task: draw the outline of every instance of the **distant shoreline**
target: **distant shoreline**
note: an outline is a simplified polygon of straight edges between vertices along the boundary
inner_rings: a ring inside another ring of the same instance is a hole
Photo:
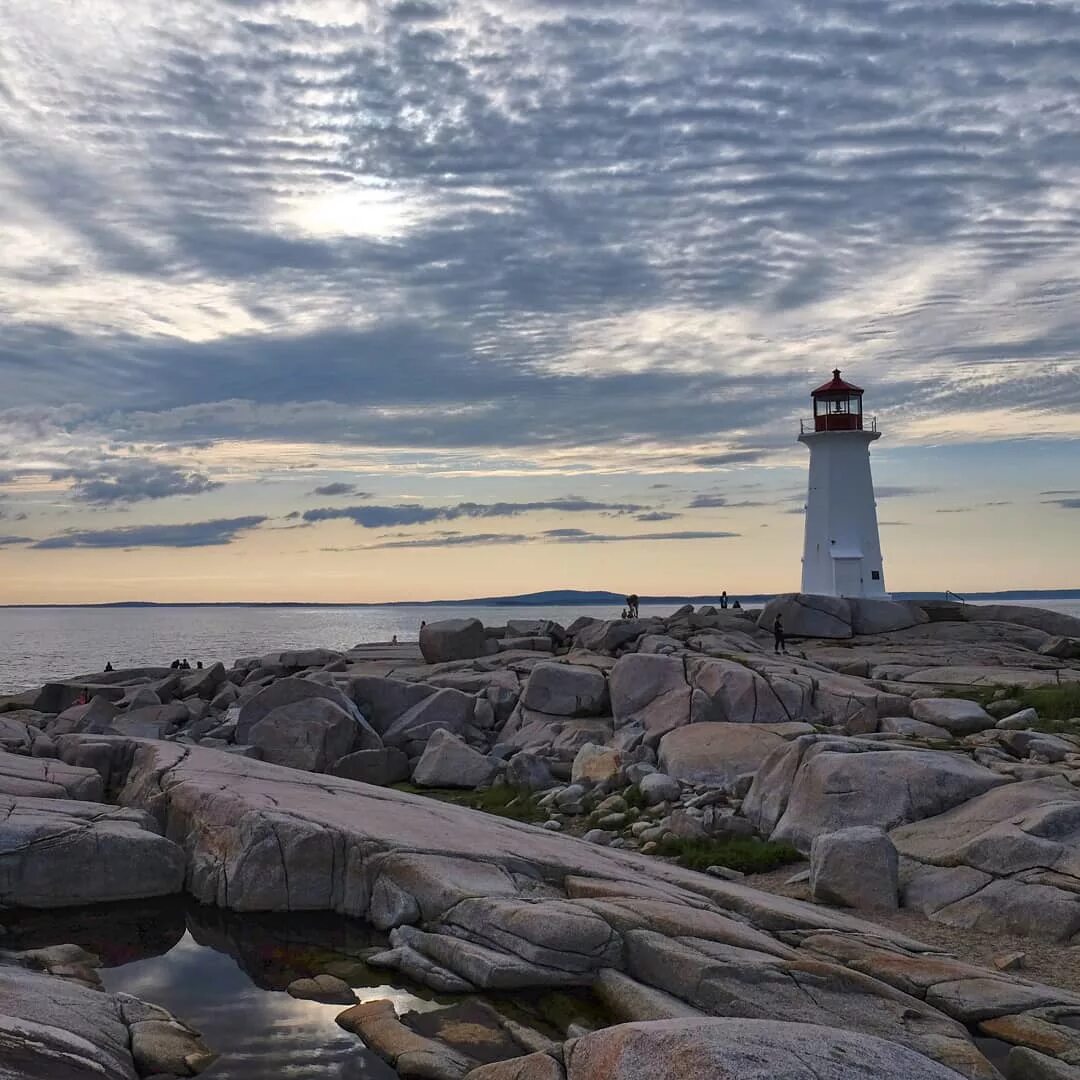
[[[562,606],[594,606],[600,604],[624,604],[626,595],[609,592],[566,590],[555,590],[512,596],[453,599],[374,602],[229,601],[183,602],[123,601],[77,604],[44,603],[34,604],[0,604],[0,610],[45,609],[241,608],[299,608],[332,609],[347,608],[452,607],[475,606],[519,608]],[[1048,590],[1011,590],[962,593],[963,599],[970,601],[1008,600],[1080,600],[1080,589],[1052,589]],[[678,604],[718,604],[721,598],[716,595],[682,596],[654,596],[640,595],[641,605]],[[891,598],[899,600],[938,600],[946,598],[943,591],[893,592]],[[738,598],[743,605],[767,602],[780,593],[745,594],[732,592],[730,598]]]

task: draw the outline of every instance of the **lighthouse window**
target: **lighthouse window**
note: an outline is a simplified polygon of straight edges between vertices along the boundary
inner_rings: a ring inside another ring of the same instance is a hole
[[[871,573],[872,580],[880,580],[880,571],[874,569]]]

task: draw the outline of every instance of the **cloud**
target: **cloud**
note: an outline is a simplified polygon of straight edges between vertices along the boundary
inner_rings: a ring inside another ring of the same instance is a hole
[[[516,503],[505,502],[492,504],[464,503],[441,507],[434,507],[415,504],[402,504],[391,506],[354,506],[338,508],[322,508],[305,511],[302,516],[306,522],[317,522],[338,519],[346,519],[363,528],[377,528],[418,525],[441,521],[506,517],[514,517],[533,512],[550,511],[564,513],[598,512],[636,513],[647,509],[636,504],[607,503],[578,499],[554,499],[556,500]]]
[[[0,535],[0,547],[12,546],[32,543],[31,538],[14,535]]]
[[[1041,496],[1080,496],[1080,489],[1065,489],[1061,490],[1051,490],[1039,492]]]
[[[650,512],[634,514],[634,519],[641,522],[659,522],[677,519],[682,516],[679,512],[652,511]]]
[[[312,495],[332,497],[337,496],[351,496],[363,498],[371,498],[370,493],[357,491],[355,484],[343,482],[333,482],[313,489]]]
[[[220,519],[184,524],[131,526],[105,530],[68,532],[37,541],[32,547],[49,550],[74,548],[129,549],[150,547],[185,548],[219,546],[231,543],[240,535],[257,527],[268,519],[261,516],[248,516],[229,519]]]
[[[738,537],[739,533],[723,531],[688,531],[661,533],[629,534],[616,535],[598,534],[577,530],[566,530],[560,535],[546,534],[556,543],[599,543],[680,541],[722,539]]]
[[[717,495],[698,495],[689,503],[689,508],[718,508],[727,506],[727,498]]]
[[[874,490],[876,498],[880,499],[887,498],[907,497],[932,493],[939,489],[930,486],[914,485],[883,484],[885,485],[875,485]]]
[[[222,484],[199,472],[153,462],[135,461],[131,462],[108,462],[90,467],[57,469],[52,472],[52,480],[73,480],[71,495],[78,501],[98,505],[154,500],[183,495],[197,495],[220,488]]]
[[[1063,499],[1044,500],[1045,504],[1055,505],[1063,509],[1080,509],[1080,498],[1061,498]]]
[[[445,548],[523,544],[532,538],[523,534],[493,534],[465,534],[387,541],[365,546],[365,550],[424,548]]]

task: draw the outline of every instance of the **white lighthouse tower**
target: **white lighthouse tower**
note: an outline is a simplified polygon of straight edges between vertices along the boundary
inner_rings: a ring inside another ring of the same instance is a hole
[[[877,515],[869,457],[870,444],[880,437],[875,418],[864,427],[862,400],[864,390],[841,379],[837,368],[831,381],[812,391],[814,415],[811,422],[803,421],[799,438],[810,450],[810,460],[802,576],[802,593],[843,597],[886,597]]]

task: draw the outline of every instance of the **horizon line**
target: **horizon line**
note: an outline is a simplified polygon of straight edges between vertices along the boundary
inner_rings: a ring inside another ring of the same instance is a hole
[[[233,600],[191,600],[187,601],[125,600],[67,603],[48,602],[0,603],[0,610],[76,608],[80,609],[154,607],[250,607],[350,608],[450,606],[505,606],[509,607],[592,606],[609,602],[617,603],[627,595],[606,590],[541,590],[533,593],[454,599],[331,602],[327,601],[266,600],[255,601]],[[1026,597],[1049,599],[1065,599],[1080,598],[1080,588],[1058,587],[1041,589],[967,590],[961,597],[981,600]],[[698,594],[694,595],[660,594],[650,596],[642,594],[639,600],[643,604],[693,603],[707,604],[721,601],[720,594]],[[902,600],[946,599],[946,590],[897,590],[887,598]],[[769,592],[727,595],[729,602],[738,599],[753,602],[767,601],[777,596],[795,594],[798,590],[778,590]],[[949,594],[954,597],[960,595],[950,590]]]

